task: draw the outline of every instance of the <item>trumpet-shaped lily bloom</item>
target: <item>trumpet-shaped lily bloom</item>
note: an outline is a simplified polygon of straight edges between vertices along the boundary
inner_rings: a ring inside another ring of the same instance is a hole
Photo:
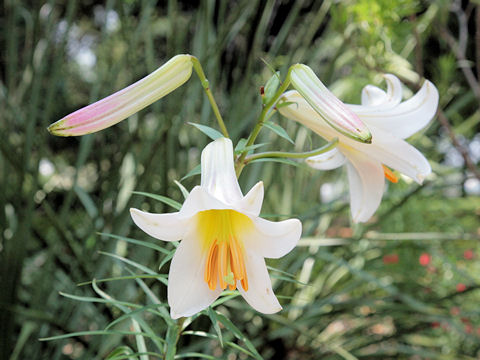
[[[193,64],[191,55],[177,55],[155,71],[137,82],[107,97],[74,112],[68,115],[49,126],[48,129],[52,134],[60,136],[78,136],[96,132],[111,126],[123,120],[161,98],[174,90],[186,82],[190,77],[192,72]]]
[[[274,313],[282,309],[273,291],[264,258],[278,258],[290,252],[296,245],[301,235],[301,224],[299,220],[293,219],[277,222],[268,221],[259,217],[261,207],[263,200],[263,183],[259,182],[243,197],[234,170],[232,142],[228,139],[220,138],[209,144],[203,151],[201,159],[201,185],[194,188],[190,193],[179,212],[163,214],[152,214],[131,208],[131,215],[136,225],[148,234],[160,240],[169,241],[181,240],[171,263],[168,286],[168,300],[173,318],[190,316],[208,307],[227,288],[231,290],[237,289],[249,304],[258,311],[264,313]]]
[[[331,127],[326,125],[322,118],[297,91],[289,91],[282,96],[284,100],[293,103],[279,109],[281,114],[306,126],[330,142],[336,136],[339,140],[337,147],[329,152],[306,159],[307,164],[316,169],[325,170],[334,169],[346,164],[349,183],[351,214],[355,222],[365,222],[370,219],[380,204],[385,184],[385,178],[393,182],[397,182],[397,178],[390,168],[406,175],[420,184],[431,171],[431,167],[425,157],[415,148],[403,140],[424,128],[435,115],[438,103],[438,91],[431,82],[425,81],[422,87],[414,96],[402,102],[402,84],[394,75],[385,75],[387,91],[371,85],[366,86],[362,92],[362,105],[345,104],[369,129],[372,135],[372,144],[364,144],[338,133]]]

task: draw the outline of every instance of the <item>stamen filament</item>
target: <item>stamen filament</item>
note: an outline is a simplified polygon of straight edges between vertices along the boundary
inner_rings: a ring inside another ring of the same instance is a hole
[[[388,180],[393,183],[397,183],[398,182],[398,178],[393,172],[393,171],[384,165],[382,165],[384,172],[385,178]]]
[[[248,292],[248,282],[246,269],[244,261],[244,250],[242,240],[236,235],[252,224],[250,219],[246,216],[233,210],[207,210],[199,213],[199,226],[207,254],[204,272],[204,280],[207,284],[210,290],[215,290],[218,284],[222,290],[226,289],[235,290],[237,287],[237,281],[240,281],[243,289]]]

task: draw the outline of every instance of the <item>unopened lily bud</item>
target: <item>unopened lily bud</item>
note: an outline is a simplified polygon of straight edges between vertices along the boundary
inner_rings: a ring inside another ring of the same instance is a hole
[[[174,90],[186,82],[191,76],[193,64],[191,55],[177,55],[152,73],[131,85],[107,97],[74,112],[66,116],[48,127],[48,131],[57,136],[77,136],[97,132],[113,125],[125,119],[161,98]]]
[[[371,143],[372,136],[366,125],[361,121],[359,117],[334,95],[330,92],[315,74],[308,66],[301,64],[297,64],[292,67],[290,76],[291,82],[294,87],[317,113],[331,126],[336,130],[346,136],[363,143]]]

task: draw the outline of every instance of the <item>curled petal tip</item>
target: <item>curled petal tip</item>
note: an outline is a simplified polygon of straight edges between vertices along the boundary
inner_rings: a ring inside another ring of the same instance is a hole
[[[291,69],[290,78],[293,86],[319,115],[333,128],[351,139],[364,143],[371,143],[372,136],[367,126],[361,121],[359,117],[334,95],[330,92],[315,74],[308,66],[301,64],[296,64]]]

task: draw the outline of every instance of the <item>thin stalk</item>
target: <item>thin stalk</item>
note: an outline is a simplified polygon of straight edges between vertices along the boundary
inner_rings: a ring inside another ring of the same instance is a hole
[[[292,158],[301,159],[310,157],[322,154],[331,150],[337,146],[338,142],[338,138],[334,138],[334,139],[322,147],[313,151],[298,153],[280,152],[276,151],[260,153],[249,156],[244,160],[245,164],[257,159],[266,158],[279,158],[277,157],[286,158]]]
[[[290,75],[293,67],[290,67],[284,82],[277,91],[274,97],[264,106],[255,126],[246,143],[245,148],[247,148],[252,145],[253,145],[270,112],[270,111],[290,84]],[[237,158],[235,167],[237,178],[239,177],[245,165],[245,159],[247,155],[247,151],[245,151]]]
[[[193,67],[195,71],[200,79],[202,86],[206,93],[210,103],[213,111],[221,130],[223,135],[227,138],[229,138],[228,132],[223,120],[216,102],[212,93],[209,86],[209,82],[205,75],[202,67],[199,61],[196,57],[192,56]]]
[[[173,360],[176,354],[176,347],[181,334],[183,330],[184,323],[186,319],[185,317],[180,317],[174,325],[169,325],[167,332],[166,341],[167,339],[164,360]]]

